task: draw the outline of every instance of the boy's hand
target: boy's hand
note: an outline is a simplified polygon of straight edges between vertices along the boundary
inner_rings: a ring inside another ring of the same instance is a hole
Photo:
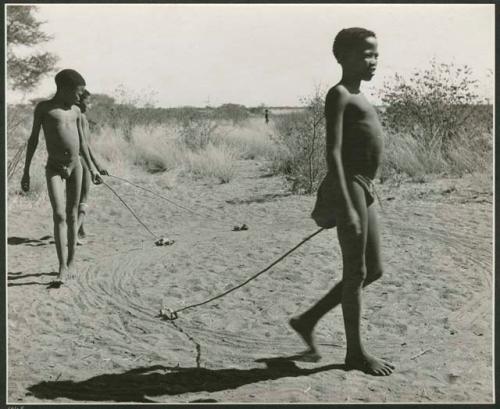
[[[28,192],[30,187],[30,178],[29,173],[24,173],[22,178],[21,181],[21,187],[24,192]]]
[[[100,175],[104,175],[109,176],[109,174],[107,170],[102,168],[99,168],[98,170],[100,174]]]
[[[98,185],[102,183],[103,181],[98,172],[94,171],[91,171],[91,177],[94,184]]]

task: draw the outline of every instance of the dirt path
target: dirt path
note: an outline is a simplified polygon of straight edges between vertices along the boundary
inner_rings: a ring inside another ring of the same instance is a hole
[[[79,248],[79,278],[59,289],[48,290],[45,285],[55,278],[56,256],[50,239],[38,240],[51,232],[49,203],[35,209],[11,209],[9,214],[8,311],[8,396],[11,403],[48,402],[150,401],[161,402],[492,402],[492,197],[489,182],[473,178],[381,187],[384,252],[386,276],[367,290],[363,323],[368,345],[374,353],[392,360],[399,369],[389,378],[377,378],[342,370],[345,343],[340,309],[333,312],[319,324],[316,337],[324,359],[316,364],[274,359],[300,352],[304,346],[286,324],[290,316],[308,307],[341,277],[340,254],[334,231],[323,232],[263,276],[217,302],[182,313],[175,323],[160,321],[156,316],[162,304],[174,308],[201,301],[245,280],[317,229],[308,217],[314,198],[289,195],[281,178],[266,176],[265,164],[243,160],[237,178],[226,186],[180,178],[171,190],[162,190],[168,197],[204,213],[228,216],[222,221],[193,215],[116,181],[109,181],[124,197],[156,234],[177,240],[172,247],[154,247],[151,238],[104,186],[92,190],[94,205],[88,218],[88,230],[94,234],[85,246]],[[160,176],[136,175],[132,179],[157,191]],[[230,230],[235,223],[246,223],[251,229],[239,233]]]

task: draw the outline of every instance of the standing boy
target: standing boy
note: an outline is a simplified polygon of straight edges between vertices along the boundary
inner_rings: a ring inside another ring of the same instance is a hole
[[[368,354],[363,344],[360,329],[363,287],[380,278],[383,271],[380,254],[376,209],[373,205],[374,199],[373,180],[379,167],[382,151],[382,129],[376,111],[360,91],[361,81],[369,81],[373,77],[378,59],[377,39],[373,32],[362,28],[350,28],[339,31],[333,45],[333,54],[342,67],[342,80],[327,93],[325,108],[327,141],[326,150],[328,173],[318,190],[318,199],[312,216],[321,227],[330,228],[336,225],[343,259],[343,279],[330,292],[306,312],[290,320],[290,325],[303,339],[309,347],[307,353],[312,361],[320,358],[313,340],[313,329],[320,318],[337,305],[342,304],[347,347],[345,362],[347,369],[357,369],[372,375],[389,375],[395,369],[392,364]]]
[[[78,239],[77,244],[83,244],[81,239],[85,239],[86,235],[84,225],[84,221],[88,207],[87,203],[91,180],[91,176],[90,171],[83,157],[80,155],[80,160],[82,167],[82,185],[78,208]],[[92,151],[90,145],[90,129],[88,120],[86,116],[86,112],[90,107],[90,93],[88,90],[84,90],[80,96],[79,101],[77,104],[81,112],[82,129],[83,133],[82,136],[85,140],[89,154],[91,160],[100,174],[103,175],[108,175],[108,172],[99,164]]]
[[[79,157],[81,152],[90,169],[93,182],[97,184],[101,182],[99,174],[91,162],[86,144],[82,136],[81,112],[74,104],[78,102],[80,94],[85,90],[85,81],[79,73],[70,69],[66,69],[59,72],[55,77],[57,89],[56,93],[52,99],[40,102],[35,108],[32,132],[28,142],[24,172],[21,182],[21,186],[24,191],[28,191],[30,186],[29,168],[38,144],[40,130],[41,126],[44,132],[48,156],[45,173],[46,177],[49,197],[53,212],[54,228],[54,237],[59,264],[58,278],[61,282],[65,279],[67,274],[74,275],[74,259],[77,237],[77,214],[82,178],[82,169]]]

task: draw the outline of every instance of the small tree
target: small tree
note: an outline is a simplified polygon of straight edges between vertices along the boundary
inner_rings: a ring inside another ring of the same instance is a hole
[[[311,193],[316,190],[322,177],[326,171],[325,149],[326,135],[324,112],[324,94],[320,88],[317,88],[312,96],[303,98],[300,101],[304,108],[302,112],[290,113],[276,117],[275,121],[278,133],[279,142],[285,146],[288,154],[285,158],[279,159],[278,168],[287,175],[293,181],[292,190]]]
[[[199,151],[205,149],[209,144],[214,142],[214,134],[218,126],[216,119],[212,111],[204,111],[188,108],[184,108],[179,112],[178,119],[178,130],[181,142],[188,148],[193,151]]]
[[[7,8],[7,24],[6,28],[7,38],[7,66],[8,82],[13,90],[20,90],[26,92],[31,91],[39,82],[43,76],[55,71],[55,65],[58,59],[54,54],[47,52],[37,52],[22,56],[20,52],[21,48],[30,48],[49,41],[51,37],[44,33],[40,28],[43,22],[37,20],[34,15],[37,9],[35,6],[8,5]]]

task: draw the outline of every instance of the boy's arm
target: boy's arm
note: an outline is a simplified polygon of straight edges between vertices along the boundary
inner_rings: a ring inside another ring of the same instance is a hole
[[[83,130],[83,119],[80,111],[78,110],[77,122],[77,126],[80,142],[80,152],[88,166],[89,170],[91,174],[92,180],[95,184],[99,184],[101,181],[99,174],[92,161],[90,156],[86,139],[85,134]]]
[[[82,128],[84,137],[86,141],[87,147],[89,154],[89,156],[91,160],[95,166],[98,172],[102,175],[108,175],[108,173],[100,164],[97,159],[94,155],[89,142],[88,132],[89,128],[88,126],[87,119],[82,114]]]
[[[90,146],[90,144],[87,144],[90,157],[98,171],[101,175],[109,175],[108,171],[101,166],[97,159],[94,155],[92,150]]]
[[[354,225],[356,231],[359,231],[359,217],[356,212],[353,205],[348,191],[342,159],[341,153],[343,133],[343,119],[348,97],[346,92],[338,88],[334,88],[327,94],[325,105],[326,127],[326,135],[327,139],[326,148],[327,155],[326,156],[328,169],[339,187],[341,204],[339,218],[343,219],[350,225]]]
[[[23,176],[21,180],[21,187],[23,191],[29,191],[30,183],[29,170],[31,163],[33,157],[37,147],[39,139],[39,135],[42,121],[43,111],[43,106],[40,102],[36,107],[34,113],[34,117],[32,131],[27,144],[27,149],[24,169]]]

